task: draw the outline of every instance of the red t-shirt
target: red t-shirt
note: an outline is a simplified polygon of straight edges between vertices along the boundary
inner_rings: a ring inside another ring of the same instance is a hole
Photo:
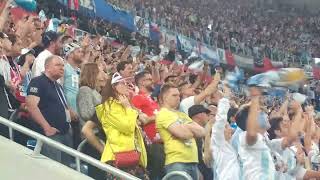
[[[155,112],[159,110],[159,106],[157,102],[152,99],[151,96],[141,91],[139,91],[138,95],[133,96],[132,100],[132,104],[137,108],[139,109],[149,117],[155,115]],[[152,142],[156,141],[156,137],[157,133],[156,129],[155,122],[151,122],[143,127],[143,129],[145,132],[147,136]]]

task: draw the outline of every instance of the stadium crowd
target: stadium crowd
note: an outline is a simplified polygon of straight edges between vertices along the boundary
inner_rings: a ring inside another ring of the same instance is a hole
[[[212,46],[231,50],[235,53],[256,57],[267,57],[277,61],[287,60],[289,62],[306,62],[312,57],[319,57],[320,42],[319,38],[320,28],[320,20],[319,13],[312,14],[298,9],[287,7],[273,7],[268,6],[263,3],[259,5],[255,1],[247,0],[242,0],[238,1],[232,0],[217,0],[213,1],[207,0],[194,1],[190,0],[183,1],[175,0],[166,1],[154,0],[149,1],[139,0],[129,0],[125,1],[111,0],[109,2],[126,10],[132,11],[136,14],[171,30]]]
[[[8,0],[1,11],[0,22],[0,116],[7,118],[15,111],[19,111],[19,117],[15,121],[56,141],[76,149],[81,141],[86,138],[89,142],[83,152],[142,179],[160,180],[167,174],[177,171],[183,172],[195,180],[220,179],[226,180],[243,179],[250,180],[265,179],[272,180],[295,179],[320,179],[320,158],[319,147],[320,129],[318,125],[320,117],[317,112],[320,108],[320,84],[313,80],[307,82],[311,86],[306,90],[302,81],[300,91],[287,93],[282,99],[268,103],[264,86],[258,83],[248,84],[246,92],[235,92],[230,89],[228,82],[224,79],[225,73],[221,68],[214,68],[205,63],[201,71],[195,74],[176,62],[152,61],[153,51],[142,51],[134,56],[133,46],[146,46],[147,41],[136,38],[135,33],[116,39],[117,45],[99,34],[94,35],[86,34],[80,41],[66,34],[46,30],[46,23],[41,21],[37,16],[26,16],[14,23],[10,14],[10,1]],[[64,153],[44,145],[41,153],[68,166],[72,164],[74,160]],[[88,175],[96,179],[120,179],[111,174],[102,172],[90,165]],[[198,28],[202,15],[194,14],[190,21],[182,20],[184,27]],[[244,29],[238,38],[253,37],[268,43],[272,42]],[[29,137],[21,135],[16,137],[16,142],[26,145]],[[220,17],[218,12],[225,9],[221,8],[216,10],[221,19],[221,27],[228,26],[226,16]],[[204,7],[206,1],[199,1],[196,6],[187,3],[180,6],[197,7]],[[0,126],[1,135],[8,136],[7,128]],[[174,7],[175,1],[165,1],[166,6]],[[224,13],[235,13],[230,6]],[[231,19],[237,20],[241,15],[234,14]],[[287,43],[278,41],[279,47]],[[214,71],[212,79],[206,77]],[[175,53],[174,45],[169,51]],[[179,14],[179,18],[189,17]],[[157,1],[144,1],[151,4]],[[285,40],[293,38],[289,35]],[[176,176],[171,179],[180,180]],[[62,22],[57,29],[62,28]],[[257,22],[264,22],[258,18]]]

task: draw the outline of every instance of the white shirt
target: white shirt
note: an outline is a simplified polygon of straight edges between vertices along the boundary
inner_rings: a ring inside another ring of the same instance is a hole
[[[41,73],[45,71],[45,61],[49,56],[54,55],[51,52],[46,49],[44,50],[38,55],[34,61],[34,63],[32,67],[32,78],[37,77],[41,75]]]
[[[227,119],[227,114],[230,107],[229,100],[225,98],[219,100],[217,113],[216,117],[216,121],[213,126],[212,131],[211,144],[213,152],[212,152],[214,160],[213,167],[214,174],[215,178],[213,179],[234,180],[240,180],[240,167],[238,159],[238,155],[231,143],[225,140],[224,132],[226,124],[228,124]]]
[[[187,98],[186,98],[181,101],[179,109],[180,111],[186,113],[184,114],[188,114],[188,110],[191,106],[195,105],[195,96],[191,96]]]
[[[295,156],[297,149],[293,146],[289,148],[287,148],[280,153],[281,157],[286,167],[287,171],[285,172],[276,172],[276,179],[282,180],[302,180],[307,170],[300,165],[298,164],[297,163]]]
[[[11,67],[7,59],[5,58],[0,58],[0,76],[1,74],[4,78],[6,86],[7,85],[8,85],[11,80],[11,76],[10,69]]]
[[[239,155],[243,165],[243,171],[244,179],[247,180],[275,180],[275,165],[272,158],[271,153],[271,151],[268,146],[267,146],[265,137],[260,134],[257,135],[257,140],[255,144],[250,146],[247,144],[246,139],[246,132],[244,132],[240,134],[239,141],[240,144],[239,149]]]

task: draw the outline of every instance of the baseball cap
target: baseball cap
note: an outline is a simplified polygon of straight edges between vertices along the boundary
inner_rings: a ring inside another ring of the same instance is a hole
[[[70,54],[75,50],[81,47],[79,46],[81,45],[79,45],[75,43],[68,43],[64,45],[63,46],[63,52],[65,57],[66,55],[66,57]]]
[[[49,32],[45,32],[42,37],[42,44],[43,42],[44,46],[48,46],[50,43],[51,42],[56,41],[60,36],[60,34],[54,31],[47,31]]]
[[[200,113],[204,113],[202,112],[208,113],[211,111],[209,110],[202,105],[194,105],[192,106],[188,109],[188,114],[190,118],[191,118],[196,115]]]

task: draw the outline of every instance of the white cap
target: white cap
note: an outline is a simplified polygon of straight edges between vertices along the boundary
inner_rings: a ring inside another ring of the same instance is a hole
[[[35,54],[34,50],[32,49],[27,48],[23,48],[23,50],[22,48],[20,54],[23,55],[24,55],[30,52],[30,53]]]
[[[298,93],[293,93],[292,96],[293,100],[294,100],[300,103],[301,104],[302,104],[306,101],[307,97],[308,96]]]
[[[125,79],[117,72],[113,74],[111,82],[112,85],[122,81]]]

